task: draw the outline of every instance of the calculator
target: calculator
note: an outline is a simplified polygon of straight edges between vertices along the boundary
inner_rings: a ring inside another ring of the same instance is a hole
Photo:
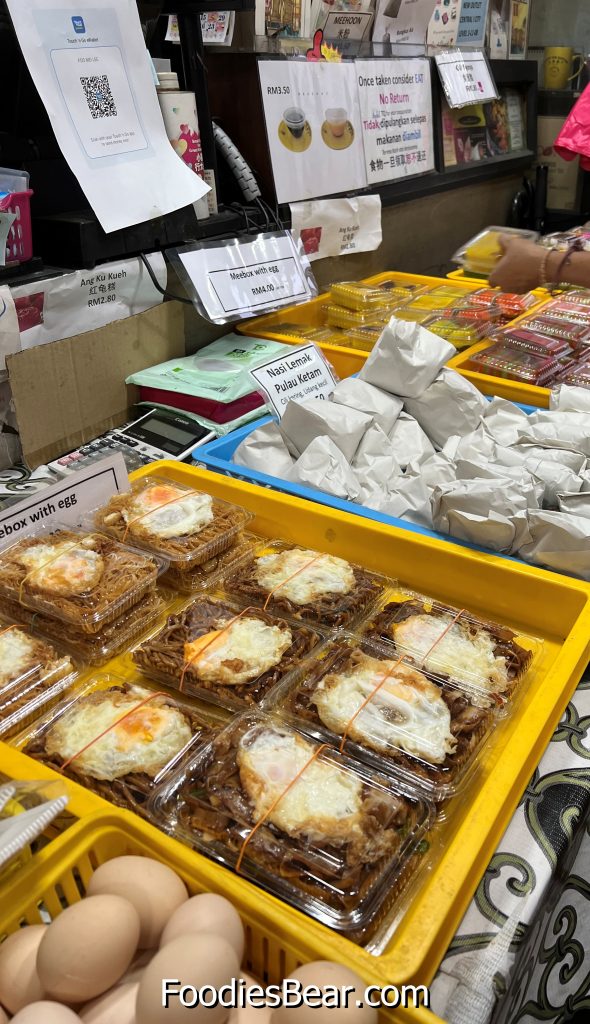
[[[137,419],[121,427],[112,429],[48,464],[49,468],[61,477],[66,476],[117,452],[122,454],[129,472],[161,459],[170,459],[181,461],[188,458],[196,448],[215,438],[216,434],[189,417],[179,413],[153,408]]]

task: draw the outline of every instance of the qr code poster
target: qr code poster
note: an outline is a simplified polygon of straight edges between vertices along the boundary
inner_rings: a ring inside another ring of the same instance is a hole
[[[93,76],[84,76],[80,78],[80,82],[84,91],[90,112],[93,118],[107,117],[117,117],[117,108],[112,93],[108,77],[107,75],[95,75]]]
[[[104,46],[81,52],[69,50],[52,51],[51,58],[64,100],[86,154],[91,159],[134,152],[147,148],[148,144],[139,117],[120,49],[116,46]]]

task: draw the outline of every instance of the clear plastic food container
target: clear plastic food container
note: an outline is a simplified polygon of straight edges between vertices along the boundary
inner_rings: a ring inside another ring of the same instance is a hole
[[[153,678],[188,694],[230,709],[251,707],[259,703],[279,681],[299,667],[306,657],[323,639],[322,634],[306,626],[291,623],[258,609],[245,609],[220,597],[205,594],[169,616],[164,626],[133,650],[133,660],[140,670]]]
[[[590,324],[573,323],[565,318],[557,320],[540,314],[532,315],[530,319],[523,320],[519,325],[522,329],[535,332],[547,337],[562,339],[568,342],[573,349],[581,348],[590,345]]]
[[[441,682],[463,689],[473,695],[474,703],[484,708],[494,706],[500,709],[512,700],[517,689],[522,687],[543,645],[540,639],[517,633],[505,625],[479,619],[466,609],[453,608],[411,591],[400,589],[388,596],[362,630],[362,637],[391,656],[403,657]]]
[[[583,325],[590,329],[590,307],[583,303],[570,301],[564,297],[555,300],[542,308],[542,313],[543,317],[553,320],[566,320],[573,324]]]
[[[332,285],[330,293],[331,300],[337,305],[355,312],[370,312],[376,310],[387,309],[391,304],[391,293],[380,288],[353,282],[340,282]]]
[[[245,559],[252,555],[262,542],[262,538],[250,533],[246,532],[238,535],[230,548],[190,569],[184,570],[171,567],[162,578],[163,583],[169,585],[183,594],[190,594],[208,589],[214,588],[223,575]]]
[[[158,577],[168,565],[164,560],[118,543],[99,533],[53,523],[40,528],[35,534],[17,542],[0,553],[0,597],[72,625],[82,632],[95,633],[133,607],[144,596],[155,589]],[[54,634],[60,640],[59,627]]]
[[[52,640],[54,636],[59,635],[61,645],[80,662],[96,667],[103,665],[113,658],[124,653],[148,631],[163,614],[174,595],[170,593],[160,588],[148,593],[138,602],[116,619],[106,624],[95,634],[85,633],[66,624],[32,611],[12,602],[2,602],[2,613],[25,623],[35,636],[39,635]]]
[[[142,813],[146,802],[163,774],[180,764],[222,719],[212,711],[205,712],[179,697],[161,691],[148,681],[138,676],[127,679],[107,673],[95,675],[79,686],[55,708],[13,739],[11,743],[32,758],[75,781],[117,806]]]
[[[242,605],[261,607],[273,613],[299,621],[309,622],[328,629],[347,629],[370,614],[376,601],[381,597],[391,582],[378,574],[349,562],[337,556],[275,540],[269,542],[250,559],[241,564],[235,573],[228,574],[223,581],[223,589],[230,599],[238,600]]]
[[[439,803],[456,795],[464,786],[477,766],[480,749],[496,725],[495,711],[491,707],[481,708],[466,691],[445,684],[392,652],[389,657],[376,646],[356,638],[343,636],[330,642],[311,656],[301,671],[278,686],[264,703],[264,711],[275,711],[318,739],[333,745],[377,770],[401,779],[411,786],[423,790],[430,800]]]
[[[560,357],[571,353],[572,349],[569,343],[564,339],[549,337],[534,331],[524,325],[522,327],[505,330],[502,335],[503,342],[511,347],[543,356],[549,356]]]
[[[5,738],[11,734],[76,681],[78,673],[69,656],[58,652],[52,644],[34,635],[24,626],[0,621],[0,737]]]
[[[539,387],[545,386],[554,379],[558,372],[560,367],[559,359],[554,356],[541,356],[516,349],[502,342],[498,342],[489,348],[472,356],[469,360],[469,368],[478,372],[501,378],[520,381]]]
[[[394,904],[423,859],[428,842],[423,840],[434,815],[430,803],[397,781],[389,780],[338,753],[335,749],[322,746],[280,720],[252,711],[235,720],[195,753],[195,757],[167,780],[150,801],[148,812],[158,825],[200,852],[232,868],[305,913],[358,941],[365,941]]]
[[[459,249],[452,258],[452,262],[459,264],[469,271],[480,274],[489,275],[503,255],[500,245],[500,238],[505,235],[517,237],[531,241],[537,241],[539,236],[538,232],[498,226],[490,226],[478,234]]]
[[[114,496],[105,507],[93,514],[93,526],[122,543],[134,544],[160,555],[178,570],[186,570],[213,558],[230,548],[239,534],[252,517],[248,511],[175,481],[163,475],[145,477],[133,483],[131,492]]]
[[[438,336],[443,338],[459,349],[469,347],[481,339],[482,333],[481,324],[475,321],[470,322],[466,320],[462,321],[453,316],[435,316],[425,322],[424,326],[430,331]]]
[[[323,307],[323,312],[326,325],[332,328],[339,328],[347,332],[351,329],[367,326],[372,326],[386,323],[392,314],[392,310],[380,308],[376,310],[354,312],[344,307],[331,304]]]

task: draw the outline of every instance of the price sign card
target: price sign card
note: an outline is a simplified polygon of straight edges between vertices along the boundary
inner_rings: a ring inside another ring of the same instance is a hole
[[[430,63],[426,59],[389,60],[356,60],[355,65],[363,129],[366,172],[369,184],[392,180],[429,171],[434,169],[433,125]]]
[[[295,243],[289,232],[262,233],[252,240],[227,239],[213,242],[199,243],[166,252],[200,313],[212,322],[221,324],[258,315],[288,305],[301,303],[314,297],[319,292],[308,261]]]
[[[290,400],[302,401],[313,398],[328,399],[333,392],[337,382],[332,369],[320,350],[312,343],[291,350],[288,355],[276,357],[249,372],[258,389],[262,391],[276,415],[281,419]]]
[[[487,102],[498,98],[499,94],[489,65],[484,53],[479,51],[467,54],[459,50],[442,53],[435,58],[444,90],[450,107],[457,108]]]
[[[118,454],[108,457],[75,473],[47,488],[26,497],[17,505],[11,507],[0,514],[0,549],[29,534],[41,523],[54,520],[67,524],[77,524],[82,514],[105,503],[114,495],[129,490],[129,481],[127,471],[122,455]]]

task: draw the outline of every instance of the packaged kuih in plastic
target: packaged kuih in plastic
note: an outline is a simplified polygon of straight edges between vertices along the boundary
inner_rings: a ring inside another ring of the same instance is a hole
[[[141,678],[126,679],[107,673],[94,676],[78,687],[55,708],[13,739],[12,743],[31,757],[84,786],[117,806],[140,812],[164,770],[178,765],[221,719],[212,712],[206,713],[180,698],[164,692]]]
[[[380,325],[373,327],[364,327],[348,330],[346,345],[364,351],[370,352],[378,342],[383,332],[383,327]]]
[[[223,552],[189,569],[185,570],[171,566],[162,578],[162,583],[169,585],[184,594],[189,594],[214,587],[225,573],[253,554],[255,550],[263,542],[262,538],[247,532],[241,532],[236,537],[233,544]]]
[[[532,307],[539,304],[539,298],[532,293],[520,294],[499,292],[493,289],[484,288],[471,293],[466,297],[466,304],[499,310],[504,316],[516,317],[526,312]]]
[[[501,335],[503,343],[511,347],[543,356],[551,356],[558,357],[572,353],[572,349],[569,343],[564,339],[549,337],[531,330],[524,326],[504,330]]]
[[[208,494],[172,480],[164,475],[146,477],[134,482],[131,492],[114,496],[106,506],[94,513],[94,525],[119,541],[138,545],[163,557],[176,569],[185,570],[213,558],[230,548],[252,515],[240,507],[212,497]]]
[[[311,656],[301,670],[281,683],[265,701],[264,710],[289,716],[316,738],[337,746],[350,756],[358,758],[378,770],[404,779],[409,785],[418,786],[436,803],[450,798],[462,788],[476,765],[478,752],[495,724],[495,712],[490,708],[480,708],[469,693],[436,680],[393,652],[388,656],[376,646],[353,637],[342,636],[333,640]]]
[[[391,291],[385,291],[380,288],[353,282],[340,282],[332,285],[330,293],[331,300],[337,305],[356,312],[369,312],[377,310],[390,308],[392,298]]]
[[[367,616],[390,582],[378,574],[351,563],[340,557],[276,540],[270,542],[252,558],[241,564],[237,571],[224,579],[223,588],[226,594],[243,604],[262,607],[272,613],[332,629],[346,629]]]
[[[23,607],[15,602],[3,602],[4,614],[25,623],[35,636],[40,635],[51,640],[58,634],[62,647],[80,661],[94,667],[103,665],[112,658],[124,653],[148,631],[163,613],[167,605],[172,600],[172,594],[159,589],[148,593],[116,619],[101,626],[100,631],[94,634],[81,632],[74,627]]]
[[[14,602],[70,625],[84,633],[98,633],[103,626],[124,614],[155,588],[158,577],[166,566],[164,560],[126,546],[98,533],[53,523],[38,530],[35,534],[17,542],[0,552],[0,611],[4,600]],[[59,624],[54,635],[59,639]]]
[[[584,303],[571,301],[563,297],[555,300],[542,308],[541,312],[544,318],[562,320],[566,320],[574,324],[582,324],[590,328],[590,307]]]
[[[590,324],[584,324],[574,323],[566,318],[560,319],[548,317],[539,313],[519,322],[518,327],[547,337],[566,340],[573,349],[581,348],[590,345]]]
[[[53,645],[35,636],[24,626],[0,622],[0,737],[6,737],[17,729],[42,707],[51,702],[77,679],[78,673],[69,656],[57,652]]]
[[[419,846],[432,820],[432,806],[402,783],[377,774],[275,718],[254,711],[238,717],[196,752],[193,758],[163,783],[148,806],[151,818],[180,840],[240,873],[306,913],[359,941],[366,939],[393,905],[424,856]]]
[[[501,706],[511,701],[517,688],[522,686],[542,646],[541,640],[520,634],[503,625],[479,619],[464,609],[456,609],[419,594],[400,589],[383,602],[375,614],[362,630],[362,637],[392,656],[404,656],[407,661],[441,681],[471,693],[475,704],[482,707]]]
[[[347,331],[365,326],[373,326],[386,323],[390,318],[393,312],[393,308],[382,308],[355,312],[344,307],[331,304],[323,307],[325,322],[328,327],[341,329]]]
[[[324,638],[321,634],[307,626],[294,624],[256,608],[245,609],[218,596],[204,594],[181,609],[171,614],[162,628],[141,643],[133,652],[133,661],[144,672],[155,679],[189,694],[232,709],[237,707],[246,708],[259,703],[276,684],[300,665],[306,657]]]
[[[558,378],[560,384],[590,388],[590,362],[581,361],[577,363],[573,363],[565,368]]]
[[[436,316],[424,322],[424,327],[453,344],[458,349],[469,347],[481,339],[481,325],[474,321],[466,321],[462,322],[453,316],[446,315],[444,316]]]
[[[543,387],[555,378],[560,368],[559,357],[551,356],[542,356],[516,349],[502,342],[499,342],[469,358],[469,368],[485,374],[502,378],[520,381],[536,386]]]
[[[453,262],[463,266],[465,270],[484,275],[489,276],[503,255],[500,240],[502,236],[507,235],[535,241],[539,240],[539,233],[532,231],[496,226],[490,226],[479,233],[460,248],[452,258]]]

